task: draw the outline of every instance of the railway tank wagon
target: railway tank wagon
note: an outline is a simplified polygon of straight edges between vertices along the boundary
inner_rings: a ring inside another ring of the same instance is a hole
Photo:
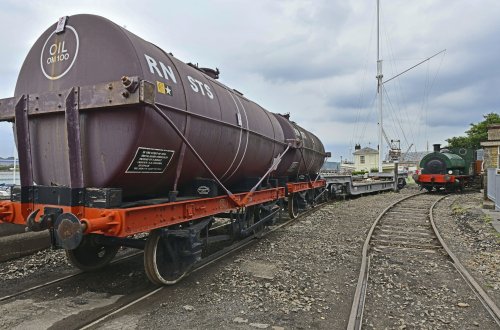
[[[121,245],[144,248],[146,272],[152,281],[163,284],[177,281],[200,256],[200,232],[211,225],[215,214],[230,214],[236,233],[245,234],[271,220],[282,202],[287,200],[292,216],[323,194],[325,182],[318,179],[317,174],[327,155],[320,140],[285,116],[267,111],[238,92],[217,81],[219,71],[186,64],[163,50],[104,18],[92,15],[77,15],[62,18],[43,33],[30,50],[21,69],[13,98],[0,100],[0,120],[13,122],[20,160],[21,186],[12,189],[11,202],[0,202],[0,221],[26,223],[31,230],[51,230],[55,246],[66,248],[70,260],[81,269],[96,269],[109,262]],[[131,239],[131,235],[151,231],[147,241]],[[189,251],[179,262],[175,256],[180,251]]]
[[[453,191],[458,190],[462,191],[465,188],[480,185],[481,179],[481,162],[475,160],[475,153],[473,149],[459,148],[441,148],[440,144],[435,144],[433,152],[423,157],[420,163],[421,173],[414,175],[415,182],[423,189],[429,191],[438,190]]]
[[[318,172],[324,157],[324,148],[319,140],[301,128],[287,120],[280,120],[280,115],[270,113],[232,89],[225,86],[195,67],[187,65],[151,43],[147,42],[106,19],[90,15],[76,15],[69,18],[64,30],[58,34],[52,26],[39,38],[30,51],[21,69],[15,91],[15,96],[63,90],[76,86],[84,86],[116,80],[123,76],[139,77],[156,85],[156,102],[191,143],[215,174],[226,184],[232,184],[242,178],[262,175],[273,158],[284,151],[287,139],[314,140],[304,154],[305,160],[300,167],[290,168],[294,162],[299,162],[301,155],[299,151],[289,153],[276,172],[276,176]],[[207,177],[206,171],[191,153],[182,150],[183,141],[170,126],[146,105],[121,107],[115,111],[97,111],[85,113],[80,120],[83,187],[121,187],[125,198],[161,193],[190,181],[193,177]],[[34,181],[42,185],[69,186],[71,177],[66,144],[63,136],[66,124],[64,113],[30,118],[30,135],[37,141],[32,158]],[[147,159],[146,152],[161,149],[158,159],[164,162],[155,167],[136,162]],[[48,166],[49,162],[58,166]]]

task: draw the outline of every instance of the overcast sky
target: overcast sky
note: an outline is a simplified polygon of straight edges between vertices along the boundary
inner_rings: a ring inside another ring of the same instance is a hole
[[[192,1],[4,1],[0,2],[0,41],[2,45],[0,55],[0,98],[11,97],[21,65],[31,46],[42,33],[61,16],[88,13],[104,16],[187,62],[199,63],[202,67],[218,67],[221,71],[220,80],[270,111],[291,114],[291,119],[318,135],[335,160],[350,158],[354,143],[377,148],[376,69],[376,0],[288,0],[284,1],[234,0]],[[400,139],[403,152],[412,142],[420,152],[434,143],[445,143],[446,138],[464,134],[470,123],[481,121],[484,114],[499,111],[500,61],[500,0],[483,1],[381,0],[381,52],[385,80],[444,49],[445,52],[385,85],[384,99],[384,126],[389,139]],[[0,122],[0,156],[11,156],[14,148],[11,125]]]

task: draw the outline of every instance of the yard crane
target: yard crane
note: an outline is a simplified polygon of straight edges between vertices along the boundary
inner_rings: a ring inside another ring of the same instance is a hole
[[[385,132],[386,131],[382,129],[382,133],[385,140],[390,148],[389,152],[389,156],[391,160],[398,160],[401,154],[400,144],[400,140],[389,140]]]

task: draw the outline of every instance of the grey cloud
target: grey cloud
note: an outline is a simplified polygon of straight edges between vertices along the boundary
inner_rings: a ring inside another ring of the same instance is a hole
[[[271,111],[290,112],[297,122],[314,131],[320,123],[327,127],[317,133],[335,155],[347,155],[353,132],[362,129],[351,124],[357,122],[376,127],[376,116],[372,106],[375,89],[374,1],[293,0],[281,1],[232,1],[224,0],[184,2],[174,1],[144,1],[140,7],[131,1],[117,3],[92,0],[84,3],[58,0],[51,2],[2,1],[0,16],[0,31],[16,31],[0,34],[0,40],[7,50],[0,53],[0,98],[12,96],[19,69],[31,45],[42,32],[60,16],[88,12],[107,17],[184,60],[221,68],[223,82],[241,91]],[[385,87],[395,108],[386,112],[401,111],[404,118],[413,116],[423,120],[422,98],[428,96],[427,112],[428,122],[417,129],[428,134],[417,137],[419,145],[425,145],[426,139],[443,140],[466,130],[471,122],[481,121],[483,113],[499,112],[500,100],[497,96],[500,84],[498,58],[500,51],[500,3],[490,0],[474,7],[467,1],[442,2],[438,1],[414,2],[396,0],[382,2],[383,27],[388,30],[383,40],[385,78],[391,77],[393,59],[416,59],[405,62],[409,66],[443,48],[448,49],[432,90],[427,94],[427,64]],[[12,134],[10,127],[0,123],[0,156],[11,155]],[[439,66],[439,60],[429,65],[429,73],[434,74]],[[327,128],[339,125],[350,128],[342,131]],[[392,43],[391,49],[384,45],[388,38]],[[396,67],[404,69],[408,66],[400,62]],[[366,137],[366,141],[377,141],[374,137]]]

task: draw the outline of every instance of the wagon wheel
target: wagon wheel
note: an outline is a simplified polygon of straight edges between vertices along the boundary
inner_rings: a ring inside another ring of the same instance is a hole
[[[247,207],[243,215],[242,215],[244,218],[244,229],[246,229],[250,227],[255,224],[258,220],[256,217],[257,207],[255,206],[249,206],[251,207]]]
[[[261,205],[257,205],[256,209],[254,213],[254,216],[257,221],[259,221],[266,217],[267,217],[276,211],[276,203],[270,202],[271,203],[266,203]],[[274,214],[271,218],[266,221],[266,224],[273,224],[276,222],[277,214]]]
[[[175,238],[169,239],[163,236],[161,228],[152,231],[147,239],[144,251],[144,264],[146,274],[150,281],[156,284],[163,285],[171,285],[177,283],[185,276],[192,266],[192,263],[186,263],[182,257],[183,250],[182,245]]]
[[[118,246],[106,246],[95,243],[95,241],[92,237],[92,235],[88,235],[83,237],[81,244],[75,250],[66,250],[66,254],[67,258],[72,265],[84,271],[95,271],[105,266],[110,263],[117,253],[120,247]]]
[[[318,197],[317,203],[321,204],[329,201],[328,194],[328,190],[325,188],[317,188],[316,191],[316,196],[318,196],[317,199]]]
[[[235,240],[249,235],[244,235],[244,231],[248,230],[256,221],[254,216],[255,214],[255,210],[254,206],[249,206],[244,209],[239,211],[234,214],[235,220],[233,223],[233,233]]]
[[[299,213],[299,196],[297,193],[293,193],[288,199],[288,213],[290,218],[293,219],[297,217]]]
[[[325,190],[324,195],[324,201],[327,202],[331,201],[333,200],[333,196],[330,193],[329,188],[328,190],[325,186],[325,188],[322,188]]]
[[[315,199],[317,195],[317,193],[316,189],[311,189],[306,192],[306,202],[308,206],[313,207],[317,204],[317,203]]]
[[[266,226],[274,224],[276,220],[276,214],[272,215],[273,211],[268,209],[273,205],[271,203],[267,205],[265,204],[255,205],[253,208],[251,217],[253,221],[253,223],[257,223],[265,218],[268,218],[266,220],[253,229],[254,234],[258,236],[262,233]]]

